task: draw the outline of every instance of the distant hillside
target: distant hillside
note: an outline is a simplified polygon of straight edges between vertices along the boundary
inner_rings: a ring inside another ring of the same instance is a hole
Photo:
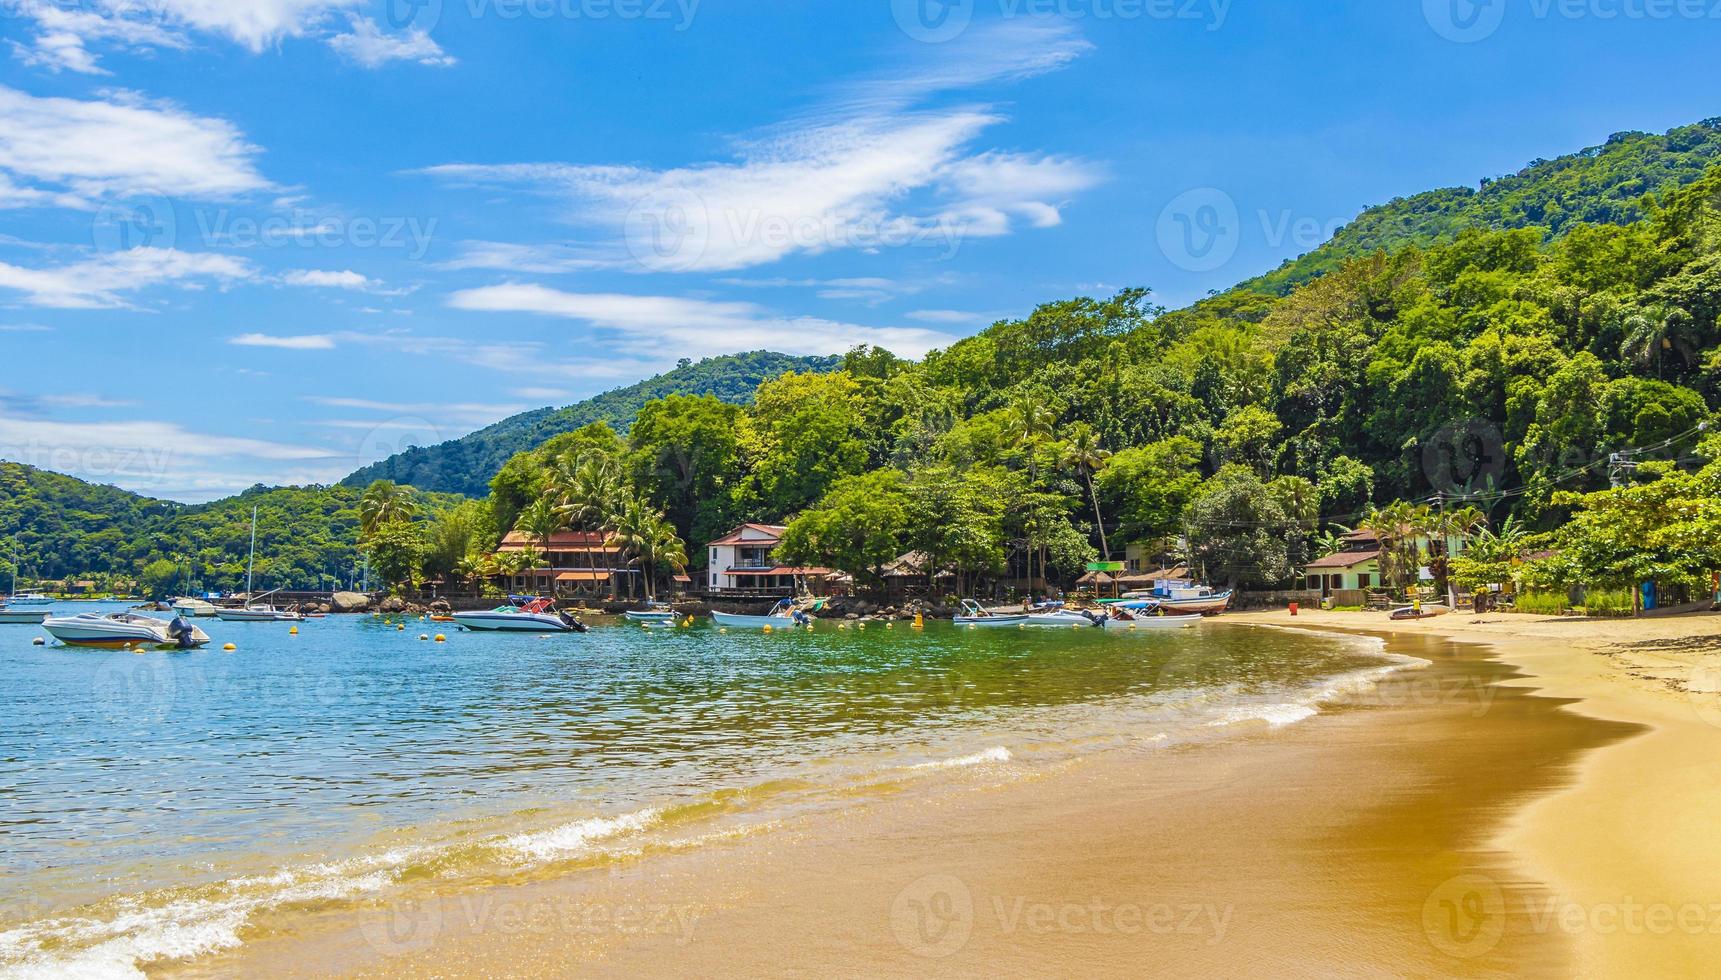
[[[828,372],[840,365],[839,357],[799,357],[760,351],[706,359],[560,409],[545,408],[517,415],[458,439],[427,447],[415,447],[359,470],[341,482],[347,486],[361,487],[381,478],[427,490],[481,497],[488,493],[490,480],[510,457],[593,422],[605,422],[624,433],[645,402],[671,394],[711,395],[734,404],[749,404],[759,383],[788,372]]]
[[[1481,188],[1455,187],[1424,192],[1366,210],[1321,247],[1283,265],[1272,272],[1240,284],[1238,288],[1281,295],[1354,259],[1381,251],[1448,242],[1466,228],[1506,230],[1533,226],[1547,228],[1550,237],[1558,237],[1576,223],[1625,225],[1645,217],[1642,198],[1692,183],[1721,159],[1721,117],[1670,130],[1662,135],[1633,132],[1615,134],[1604,144],[1550,160],[1536,160],[1515,174],[1482,182]]]

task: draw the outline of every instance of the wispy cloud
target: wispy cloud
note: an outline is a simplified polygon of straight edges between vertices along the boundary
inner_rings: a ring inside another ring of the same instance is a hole
[[[349,270],[290,270],[282,275],[282,281],[288,285],[315,288],[331,288],[351,290],[365,290],[374,288],[380,284],[362,274]]]
[[[937,309],[913,310],[905,314],[906,318],[917,322],[955,326],[970,326],[986,322],[991,318],[986,314],[965,311]]]
[[[136,248],[121,252],[108,253],[66,265],[32,269],[0,262],[0,288],[22,292],[25,303],[40,307],[72,309],[126,308],[135,306],[121,294],[163,284],[193,286],[209,282],[228,283],[250,279],[256,274],[252,266],[243,260],[212,253],[190,253],[164,248]]]
[[[836,355],[862,343],[884,347],[906,356],[919,356],[954,339],[951,335],[916,328],[864,326],[812,317],[777,315],[754,304],[665,296],[567,292],[533,284],[509,284],[459,291],[450,296],[449,305],[468,311],[530,313],[581,321],[639,350],[674,356],[706,356],[744,350],[769,349],[798,354]]]
[[[400,34],[389,34],[382,31],[375,22],[367,18],[352,16],[350,20],[350,32],[331,36],[326,43],[344,57],[365,67],[374,68],[398,61],[405,61],[433,67],[447,67],[456,64],[456,59],[448,55],[423,29],[410,29]]]
[[[246,333],[229,338],[228,343],[235,346],[258,347],[292,350],[327,350],[337,347],[334,337],[326,334],[294,335],[273,335],[261,333]]]
[[[953,249],[965,238],[1008,234],[1019,220],[1037,228],[1057,223],[1062,202],[1101,179],[1099,168],[1076,157],[975,148],[982,133],[1006,119],[1002,111],[986,104],[929,109],[925,102],[934,94],[997,83],[1062,67],[1089,48],[1068,24],[1022,19],[971,30],[962,42],[916,62],[874,74],[828,100],[818,111],[736,141],[736,158],[660,170],[620,165],[559,163],[445,164],[424,171],[449,182],[519,188],[565,200],[569,220],[604,232],[602,262],[652,271],[734,270],[772,262],[794,254],[913,245]],[[468,250],[466,265],[506,269],[506,249]],[[591,254],[564,254],[559,264],[594,261]]]

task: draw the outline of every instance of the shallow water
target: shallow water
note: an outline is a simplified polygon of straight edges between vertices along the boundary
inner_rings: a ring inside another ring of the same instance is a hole
[[[1386,670],[1375,643],[1208,623],[1189,631],[1120,634],[1091,630],[963,630],[936,623],[919,632],[903,624],[773,633],[604,625],[585,635],[535,636],[460,633],[451,625],[363,616],[307,621],[294,637],[285,624],[202,623],[216,641],[205,652],[133,654],[30,646],[39,627],[0,627],[0,974],[35,969],[124,975],[143,962],[230,947],[256,919],[285,907],[366,900],[413,880],[505,875],[654,844],[684,846],[716,818],[842,807],[847,798],[978,766],[1039,765],[1103,749],[1143,750],[1303,719],[1333,694]],[[447,643],[419,640],[442,630]]]

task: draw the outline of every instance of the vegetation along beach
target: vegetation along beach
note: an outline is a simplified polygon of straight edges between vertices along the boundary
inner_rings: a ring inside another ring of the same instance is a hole
[[[884,3],[805,11],[646,4],[102,3],[16,5],[0,23],[0,761],[0,978],[745,976],[1713,976],[1721,952],[1721,122],[1711,97],[1716,21],[1687,7],[1438,3],[1245,10],[1227,5]]]

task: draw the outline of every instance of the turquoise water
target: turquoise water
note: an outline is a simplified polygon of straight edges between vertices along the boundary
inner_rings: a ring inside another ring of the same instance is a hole
[[[1236,727],[1290,723],[1313,713],[1338,687],[1383,669],[1371,645],[1215,622],[1184,632],[1121,634],[1092,630],[973,630],[877,625],[775,633],[604,625],[585,635],[462,634],[453,625],[362,616],[306,621],[293,636],[286,625],[200,621],[215,641],[206,651],[138,654],[30,645],[40,627],[0,626],[0,968],[123,974],[159,955],[231,946],[254,918],[289,902],[361,900],[417,873],[450,877],[587,857],[603,843],[710,817],[831,805],[881,779],[922,779],[965,766],[1034,767],[1093,750],[1144,751]],[[447,643],[419,640],[441,630]]]

